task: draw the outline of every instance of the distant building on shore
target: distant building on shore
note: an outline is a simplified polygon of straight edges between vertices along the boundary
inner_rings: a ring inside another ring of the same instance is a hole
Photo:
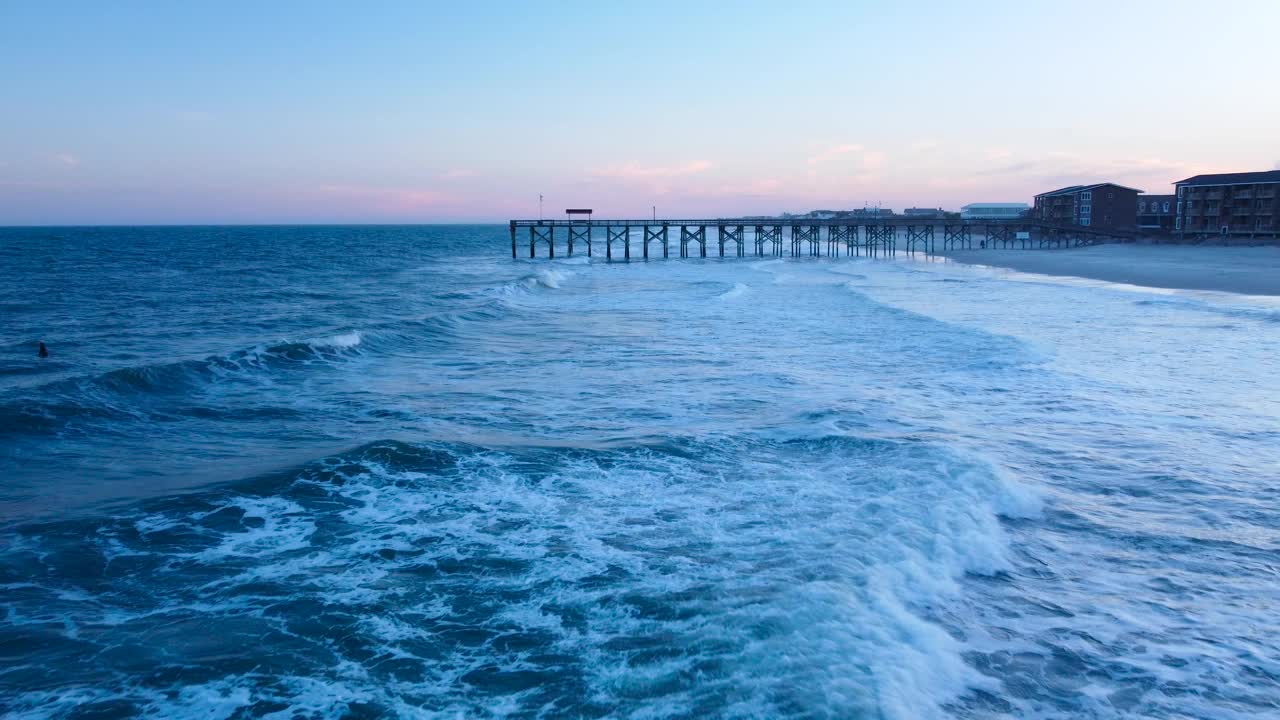
[[[1022,217],[1031,207],[1024,203],[972,203],[961,207],[961,219],[968,220],[1013,220]]]
[[[945,216],[945,212],[940,208],[916,208],[906,208],[903,212],[904,216],[910,218],[941,218]]]
[[[1141,230],[1156,231],[1167,233],[1172,232],[1175,227],[1176,204],[1175,195],[1144,195],[1138,195],[1137,225]]]
[[[1280,225],[1277,221],[1277,198],[1280,194],[1280,170],[1272,171],[1199,175],[1175,183],[1176,191],[1175,230],[1185,235],[1235,235],[1280,237]]]
[[[888,217],[893,216],[893,212],[890,208],[870,207],[855,209],[848,212],[848,217],[855,218],[867,218]]]
[[[1094,184],[1070,186],[1035,195],[1034,215],[1038,220],[1061,225],[1074,225],[1104,229],[1131,229],[1137,226],[1137,201],[1141,191],[1112,183],[1098,183]]]

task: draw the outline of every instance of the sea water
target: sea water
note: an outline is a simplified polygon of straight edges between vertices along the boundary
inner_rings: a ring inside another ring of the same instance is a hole
[[[1255,718],[1280,714],[1280,309],[1252,298],[1143,290],[910,260],[738,258],[604,263],[603,257],[512,261],[505,227],[352,227],[0,229],[0,714],[18,718],[637,717],[811,718],[1068,717]]]

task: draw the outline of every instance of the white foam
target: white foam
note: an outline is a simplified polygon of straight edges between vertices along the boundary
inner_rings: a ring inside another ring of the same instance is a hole
[[[306,342],[313,347],[318,348],[336,348],[343,349],[355,347],[361,344],[363,337],[361,332],[357,330],[353,330],[348,332],[325,337],[308,339]]]
[[[733,287],[717,296],[721,300],[727,300],[741,297],[749,291],[749,286],[742,283],[735,283]]]
[[[530,288],[541,287],[551,289],[559,289],[562,283],[572,276],[573,272],[553,269],[544,269],[538,271],[533,275],[525,279],[525,285]]]

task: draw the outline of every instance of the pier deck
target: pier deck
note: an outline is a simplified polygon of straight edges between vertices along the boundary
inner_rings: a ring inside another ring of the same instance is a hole
[[[625,261],[634,258],[633,245],[639,245],[639,258],[670,257],[673,243],[681,258],[709,256],[708,244],[718,257],[803,257],[839,257],[842,250],[846,256],[895,256],[901,250],[907,253],[934,253],[939,249],[1075,247],[1131,238],[1134,233],[1022,220],[954,220],[894,217],[873,219],[733,218],[699,219],[610,219],[510,220],[512,258],[520,257],[522,231],[527,232],[528,258],[539,257],[539,246],[545,246],[545,257],[556,258],[558,236],[563,238],[566,256],[573,256],[576,247],[585,245],[588,257],[599,253],[595,246],[603,242],[605,258],[615,260],[615,245]]]

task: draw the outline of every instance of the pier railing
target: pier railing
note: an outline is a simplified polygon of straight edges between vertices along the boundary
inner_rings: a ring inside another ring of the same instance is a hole
[[[633,258],[633,244],[638,244],[640,257],[647,260],[661,249],[661,257],[668,258],[675,243],[681,258],[708,257],[708,244],[721,257],[839,256],[842,250],[846,256],[889,257],[901,251],[911,254],[961,249],[1073,247],[1132,238],[1134,231],[1068,226],[1029,220],[959,220],[889,217],[868,219],[785,219],[775,218],[532,220],[510,220],[512,258],[520,257],[521,231],[527,232],[528,258],[538,258],[540,246],[546,247],[545,257],[556,258],[558,237],[563,238],[568,257],[585,244],[588,257],[596,255],[595,245],[603,242],[605,258],[615,260],[615,244],[626,261]]]

